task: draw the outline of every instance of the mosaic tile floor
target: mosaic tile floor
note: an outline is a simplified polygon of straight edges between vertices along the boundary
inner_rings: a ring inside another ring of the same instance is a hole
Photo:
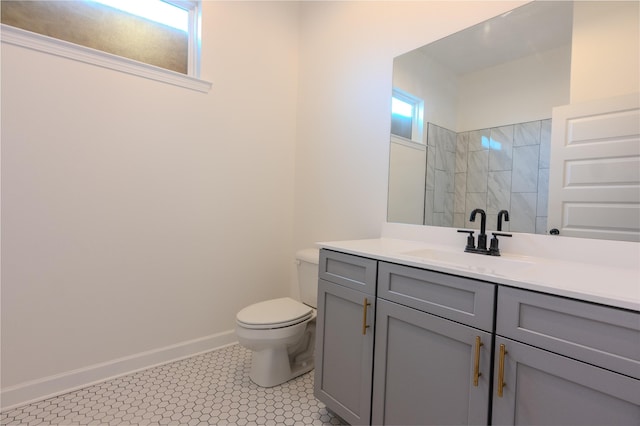
[[[0,413],[0,425],[247,425],[341,425],[340,419],[327,411],[324,405],[313,397],[313,371],[279,386],[271,388],[261,388],[251,382],[248,376],[251,360],[251,352],[237,344],[214,351],[111,380],[69,393]]]

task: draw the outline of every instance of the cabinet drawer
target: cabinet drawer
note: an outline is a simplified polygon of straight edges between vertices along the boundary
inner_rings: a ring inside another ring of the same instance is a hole
[[[345,286],[371,295],[375,295],[377,270],[377,261],[372,259],[336,252],[325,249],[321,249],[319,263],[319,278],[331,282]]]
[[[496,285],[484,282],[437,272],[388,263],[379,262],[378,297],[392,301],[467,325],[488,331],[493,331],[493,317],[495,290]]]
[[[633,377],[640,379],[640,313],[623,310],[555,296],[502,286],[498,289],[498,307],[496,333],[503,336]]]

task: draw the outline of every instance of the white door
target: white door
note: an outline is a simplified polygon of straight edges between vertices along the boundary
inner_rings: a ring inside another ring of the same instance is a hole
[[[640,94],[629,95],[554,108],[550,161],[548,229],[557,228],[563,236],[640,241]]]

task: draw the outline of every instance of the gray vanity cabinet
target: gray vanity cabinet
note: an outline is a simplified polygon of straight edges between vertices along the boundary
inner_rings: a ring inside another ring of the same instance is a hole
[[[487,424],[490,393],[491,354],[495,285],[431,271],[379,262],[378,301],[376,315],[376,340],[372,424],[408,425]]]
[[[427,425],[431,424],[558,425],[640,425],[640,313],[483,281],[326,250],[322,250],[320,258],[315,381],[315,394],[327,407],[352,424]]]
[[[633,312],[507,287],[499,287],[494,367],[493,411],[492,416],[493,424],[580,425],[640,425],[640,313]]]
[[[327,407],[351,424],[370,424],[374,334],[374,315],[376,307],[375,292],[377,261],[321,249],[319,269],[316,356],[314,391],[317,398],[324,402]]]

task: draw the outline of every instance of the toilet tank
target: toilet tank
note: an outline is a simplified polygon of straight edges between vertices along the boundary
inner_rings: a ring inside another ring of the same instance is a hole
[[[319,253],[319,249],[314,248],[298,250],[296,253],[296,258],[298,282],[301,302],[315,308],[317,307],[317,293],[318,275]]]

